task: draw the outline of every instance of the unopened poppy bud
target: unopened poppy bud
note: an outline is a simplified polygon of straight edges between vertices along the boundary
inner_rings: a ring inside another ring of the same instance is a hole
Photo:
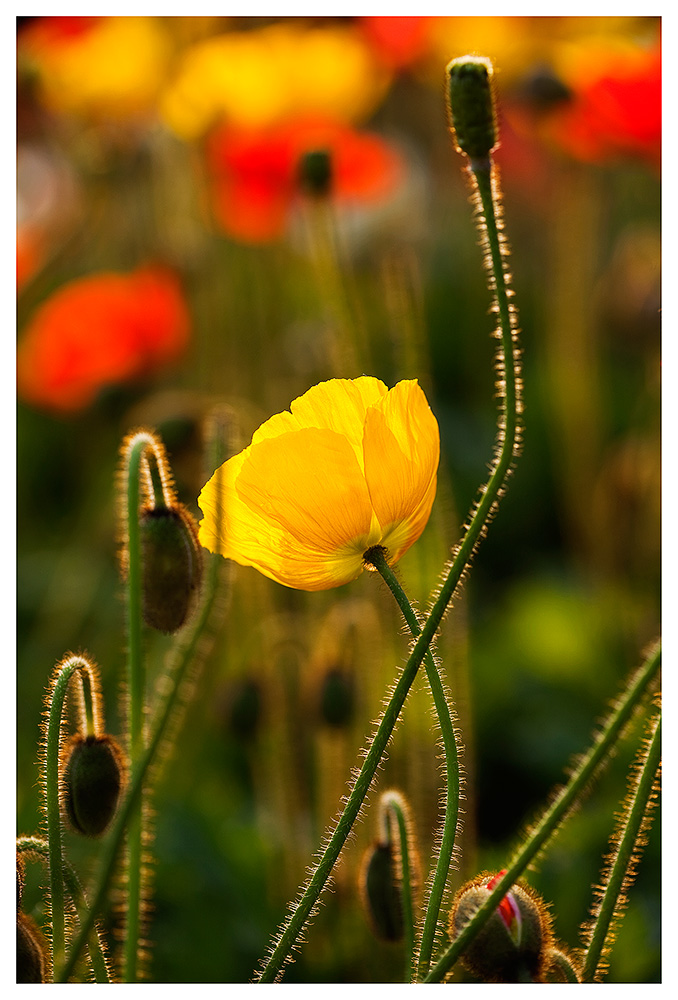
[[[403,918],[401,892],[398,882],[393,846],[389,843],[375,843],[364,855],[360,878],[360,888],[364,906],[375,936],[382,940],[392,942],[400,941],[403,936]]]
[[[465,56],[451,61],[447,67],[450,124],[453,129],[458,149],[476,161],[486,160],[498,142],[496,115],[492,87],[493,66],[490,60],[481,57]]]
[[[332,163],[329,151],[325,150],[311,150],[303,155],[299,164],[299,178],[302,189],[311,195],[321,197],[326,196],[330,193],[332,182]]]
[[[350,722],[353,713],[355,698],[354,684],[351,676],[336,667],[329,670],[323,679],[320,692],[320,716],[325,723],[332,727],[341,727]]]
[[[461,960],[469,972],[485,982],[499,982],[540,981],[546,964],[545,957],[552,944],[551,922],[543,901],[527,887],[514,885],[499,903],[496,909],[465,950]],[[481,875],[460,889],[455,898],[450,918],[450,932],[453,938],[458,936],[480,907],[487,899],[505,873],[501,872],[496,876]]]
[[[202,574],[202,557],[197,535],[197,527],[191,514],[180,503],[170,507],[146,508],[140,515],[140,529],[142,552],[142,611],[145,622],[151,627],[165,633],[174,633],[185,623],[198,593]]]
[[[90,837],[100,836],[108,827],[115,813],[124,779],[124,769],[122,752],[113,738],[107,735],[99,737],[75,735],[72,739],[63,774],[62,809],[69,823],[75,831]]]
[[[46,979],[46,958],[47,950],[46,943],[39,929],[33,920],[25,914],[19,911],[17,915],[17,946],[16,983],[44,983]]]

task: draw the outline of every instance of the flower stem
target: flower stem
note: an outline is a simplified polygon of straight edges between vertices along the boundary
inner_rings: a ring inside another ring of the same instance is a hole
[[[390,843],[394,840],[391,825],[392,821],[397,829],[398,846],[397,853],[400,869],[399,873],[403,923],[403,933],[406,961],[406,974],[409,982],[414,974],[414,929],[412,884],[413,880],[412,859],[410,855],[410,838],[407,819],[404,809],[404,802],[398,792],[385,792],[380,801],[381,823],[384,828],[383,843]]]
[[[50,889],[52,965],[55,977],[63,962],[65,951],[65,929],[62,831],[59,796],[59,770],[62,732],[62,716],[68,686],[72,676],[87,663],[81,657],[68,657],[57,666],[48,696],[48,716],[44,765],[44,781],[49,857],[49,879]]]
[[[425,652],[424,663],[435,706],[442,735],[445,758],[447,789],[443,827],[435,873],[429,897],[419,950],[418,966],[419,974],[429,967],[441,904],[453,854],[459,815],[460,779],[459,754],[453,722],[435,659],[429,649]],[[416,637],[421,630],[417,617],[395,574],[386,561],[383,550],[376,546],[365,557],[379,572],[393,594],[401,610],[412,635]]]
[[[79,933],[72,946],[59,981],[64,982],[72,972],[97,916],[102,909],[122,846],[128,824],[140,805],[142,786],[150,768],[157,758],[171,721],[174,717],[181,690],[190,666],[201,650],[201,646],[208,624],[212,618],[219,595],[223,561],[220,556],[212,556],[208,565],[204,595],[193,626],[187,639],[176,651],[173,665],[169,670],[165,689],[168,693],[157,709],[151,722],[148,744],[133,769],[127,794],[116,816],[115,823],[104,846],[98,880],[88,914],[83,917]],[[219,462],[223,460],[216,443],[211,441]]]
[[[654,794],[656,780],[661,758],[661,716],[654,721],[650,744],[643,751],[645,758],[642,768],[638,774],[633,795],[622,821],[623,831],[619,840],[614,861],[607,871],[607,880],[584,959],[582,981],[594,982],[613,920],[618,912],[638,857],[638,851],[643,843],[643,836],[649,825],[648,811]]]
[[[145,451],[155,443],[153,436],[145,432],[139,432],[127,442],[125,461],[127,576],[128,678],[128,702],[129,752],[132,781],[136,779],[140,761],[144,748],[143,731],[145,696],[145,673],[142,646],[142,599],[139,509],[141,494],[140,482]],[[127,846],[126,900],[127,910],[124,944],[124,982],[135,982],[137,977],[138,947],[141,927],[142,871],[143,836],[142,825],[142,798],[141,793],[129,815]],[[148,465],[144,471],[148,476]]]
[[[598,770],[608,759],[657,672],[661,661],[661,649],[658,645],[631,678],[595,742],[580,762],[567,784],[554,799],[553,803],[536,825],[502,877],[488,897],[449,948],[425,978],[424,982],[441,982],[496,908],[503,897],[553,835],[582,796]]]

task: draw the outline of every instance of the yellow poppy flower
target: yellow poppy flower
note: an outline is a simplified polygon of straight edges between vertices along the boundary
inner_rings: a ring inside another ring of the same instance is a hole
[[[252,566],[275,581],[291,588],[313,591],[336,587],[355,579],[364,567],[364,554],[371,546],[384,546],[389,564],[397,561],[420,536],[428,520],[436,490],[439,449],[439,426],[416,379],[402,381],[390,390],[377,378],[364,376],[354,380],[336,379],[316,385],[292,403],[289,411],[272,416],[255,433],[250,446],[220,467],[202,490],[198,502],[204,515],[199,528],[199,541],[205,547],[243,565]],[[220,538],[217,526],[217,511],[220,507],[225,528]]]

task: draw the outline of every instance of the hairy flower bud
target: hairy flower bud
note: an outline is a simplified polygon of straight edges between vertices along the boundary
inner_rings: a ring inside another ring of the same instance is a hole
[[[16,983],[42,983],[46,982],[47,952],[46,943],[39,929],[33,920],[20,910],[17,915],[17,946]]]
[[[470,56],[465,56],[451,61],[447,67],[450,124],[453,129],[458,149],[465,153],[473,160],[486,160],[498,142],[496,115],[492,87],[493,66],[488,59]]]
[[[174,633],[185,623],[198,593],[202,574],[202,556],[197,537],[197,527],[191,514],[180,503],[169,507],[146,508],[140,516],[140,528],[142,551],[142,611],[145,622],[151,627],[165,633]]]
[[[124,768],[122,752],[113,738],[107,735],[99,737],[93,736],[84,737],[79,734],[72,737],[63,773],[62,796],[62,810],[72,829],[86,836],[99,837],[108,827],[115,813],[124,779]]]
[[[375,843],[364,855],[360,877],[360,888],[364,906],[374,933],[381,940],[392,942],[401,941],[403,934],[403,919],[401,893],[398,882],[393,844],[389,843]]]
[[[466,969],[484,982],[510,982],[541,981],[546,967],[550,964],[547,955],[553,943],[550,918],[542,899],[528,887],[515,885],[503,898],[487,921],[465,950],[461,960]],[[450,918],[450,933],[453,938],[457,937],[491,893],[506,872],[493,876],[484,873],[462,887],[455,897]]]

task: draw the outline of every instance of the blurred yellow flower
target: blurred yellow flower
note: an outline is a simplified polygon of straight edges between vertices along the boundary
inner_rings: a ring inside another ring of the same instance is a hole
[[[352,380],[334,379],[315,386],[293,402],[289,410],[271,417],[255,433],[250,446],[220,467],[202,490],[198,502],[204,515],[198,534],[203,546],[243,565],[252,566],[279,583],[292,588],[313,591],[336,587],[355,579],[364,567],[363,555],[371,546],[384,546],[388,563],[395,563],[420,536],[428,520],[436,490],[439,455],[438,424],[416,379],[402,381],[390,390],[379,379],[365,376]],[[220,538],[218,530],[218,509],[225,528]]]
[[[232,31],[198,42],[185,52],[176,76],[162,96],[160,111],[165,121],[176,134],[187,140],[198,138],[215,123],[224,120],[239,126],[262,127],[277,123],[291,115],[323,114],[349,124],[367,117],[383,98],[391,78],[391,73],[379,64],[359,32],[351,27],[310,27],[296,23],[279,23],[249,31]]]
[[[93,118],[119,120],[148,113],[153,110],[159,91],[168,71],[171,49],[169,37],[158,18],[130,16],[106,16],[102,17],[41,17],[34,26],[29,26],[20,38],[19,54],[36,72],[41,96],[46,106],[57,112],[75,114]]]

